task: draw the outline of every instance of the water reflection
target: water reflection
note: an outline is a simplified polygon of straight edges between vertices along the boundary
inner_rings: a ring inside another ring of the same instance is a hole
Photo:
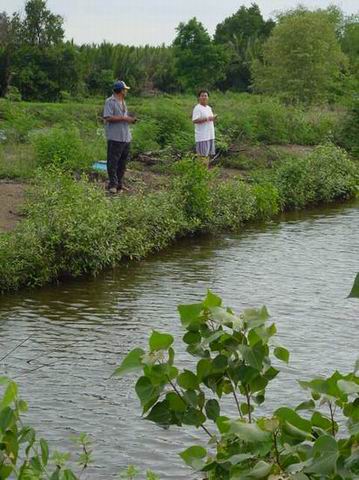
[[[315,373],[329,374],[336,367],[348,371],[358,353],[358,302],[345,299],[358,268],[359,220],[358,203],[305,213],[293,213],[268,224],[248,228],[241,234],[186,240],[142,262],[128,264],[98,277],[0,298],[0,348],[3,353],[30,336],[26,343],[3,361],[7,373],[17,378],[24,396],[30,400],[29,420],[54,443],[69,447],[68,434],[86,431],[96,440],[96,465],[90,472],[89,479],[112,479],[121,467],[131,462],[155,469],[163,479],[186,479],[190,476],[176,454],[200,435],[196,430],[181,432],[175,429],[164,431],[141,419],[139,406],[133,391],[133,379],[108,380],[118,360],[134,346],[144,345],[150,330],[154,328],[173,332],[180,340],[181,332],[176,312],[177,303],[198,301],[209,287],[223,296],[226,303],[238,309],[266,304],[278,326],[282,340],[292,351],[291,371],[282,372],[279,398],[276,384],[271,391],[270,404],[275,404],[283,396],[293,403],[303,398],[296,385],[296,378],[309,376]],[[186,362],[181,345],[177,340],[181,364]],[[171,470],[167,471],[168,455],[171,459]]]

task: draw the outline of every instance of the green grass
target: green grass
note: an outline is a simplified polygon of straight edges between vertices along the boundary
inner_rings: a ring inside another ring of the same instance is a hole
[[[18,144],[16,145],[10,145],[0,146],[0,178],[5,179],[17,179],[26,180],[33,177],[37,164],[32,146],[23,144]]]
[[[27,146],[35,142],[37,138],[57,137],[66,136],[68,132],[75,132],[84,147],[68,148],[72,151],[70,161],[64,158],[63,151],[60,156],[66,165],[78,171],[83,171],[90,167],[92,161],[106,159],[105,141],[103,135],[102,112],[103,102],[99,99],[84,103],[48,103],[10,102],[0,98],[0,141],[3,148],[1,175],[20,178],[28,178],[31,174],[31,168],[44,161],[46,155],[43,148],[35,150],[35,158],[28,162],[23,161],[23,152],[19,145]],[[342,107],[335,109],[312,107],[306,110],[300,107],[286,106],[274,98],[228,92],[224,94],[216,93],[210,96],[210,102],[219,116],[217,127],[217,147],[225,154],[232,144],[243,145],[282,145],[289,144],[316,145],[337,137],[346,114]],[[188,154],[193,148],[194,139],[191,113],[196,101],[195,97],[184,95],[170,96],[165,95],[154,97],[128,97],[128,108],[137,115],[140,120],[133,128],[132,149],[134,160],[138,154],[150,151],[156,155],[170,160]],[[228,165],[245,169],[251,169],[264,163],[259,152],[259,158],[252,161],[240,155]],[[58,163],[59,158],[53,155],[53,147],[46,163]],[[17,166],[13,168],[7,158],[15,159],[18,155]]]

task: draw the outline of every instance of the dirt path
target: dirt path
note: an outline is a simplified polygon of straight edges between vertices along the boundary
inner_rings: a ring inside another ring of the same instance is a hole
[[[20,207],[24,200],[24,193],[26,185],[22,183],[15,183],[7,181],[8,182],[0,181],[0,232],[12,230],[21,219],[20,211]]]

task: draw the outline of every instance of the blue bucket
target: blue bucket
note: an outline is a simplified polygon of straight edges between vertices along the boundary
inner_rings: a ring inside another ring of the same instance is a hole
[[[98,161],[94,163],[93,163],[92,167],[94,170],[101,171],[107,171],[107,162],[105,161]]]

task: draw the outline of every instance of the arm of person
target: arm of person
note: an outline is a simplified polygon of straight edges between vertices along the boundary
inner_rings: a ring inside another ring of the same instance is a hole
[[[133,117],[130,117],[125,115],[123,116],[117,115],[114,115],[110,116],[104,116],[105,121],[109,122],[110,123],[115,123],[122,122],[133,123],[137,120]]]
[[[206,118],[200,118],[192,120],[193,123],[196,124],[200,124],[205,123],[209,121],[210,121],[210,117]]]

